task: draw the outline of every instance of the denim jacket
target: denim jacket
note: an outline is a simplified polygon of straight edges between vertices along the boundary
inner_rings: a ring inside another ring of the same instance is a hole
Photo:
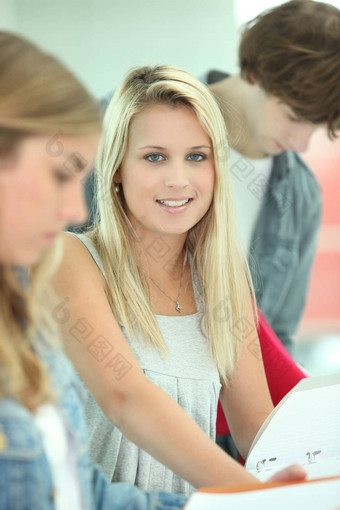
[[[121,483],[111,484],[101,472],[98,466],[89,461],[87,449],[87,438],[81,405],[80,391],[69,361],[61,351],[55,352],[46,349],[41,353],[47,364],[53,389],[64,416],[69,431],[74,437],[77,445],[78,461],[77,465],[84,509],[92,510],[166,510],[182,508],[186,501],[185,497],[162,492],[154,493],[143,492],[136,487]],[[55,508],[54,499],[55,495],[52,477],[40,434],[36,427],[31,413],[17,401],[4,397],[0,402],[0,510],[51,510]]]

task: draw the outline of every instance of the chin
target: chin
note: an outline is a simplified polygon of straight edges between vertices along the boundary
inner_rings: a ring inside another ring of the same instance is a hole
[[[38,264],[42,256],[43,252],[42,250],[30,253],[26,253],[24,257],[23,255],[17,257],[18,260],[14,263],[17,266],[28,268],[32,268],[34,266]]]
[[[34,257],[30,258],[26,258],[25,260],[22,260],[15,264],[17,266],[18,266],[29,269],[32,268],[37,265],[40,260],[40,257]]]
[[[262,152],[267,156],[274,156],[282,154],[283,152],[276,144],[274,140],[263,140],[262,144],[259,144],[259,147]]]
[[[189,231],[194,225],[193,226],[190,222],[190,225],[179,225],[175,227],[174,225],[168,226],[163,228],[163,233],[169,235],[180,235],[187,234]]]

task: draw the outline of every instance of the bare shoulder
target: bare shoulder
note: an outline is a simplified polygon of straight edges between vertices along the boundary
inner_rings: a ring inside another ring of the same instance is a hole
[[[80,291],[87,287],[93,290],[96,288],[103,290],[105,289],[105,280],[102,273],[98,267],[91,254],[87,248],[79,238],[68,232],[63,232],[61,235],[63,242],[63,253],[62,260],[59,266],[53,282],[57,290],[63,287],[71,288],[76,288]]]
[[[75,235],[69,232],[62,232],[61,235],[63,242],[64,254],[63,258],[63,262],[65,261],[72,262],[72,260],[79,263],[79,261],[89,265],[94,262],[88,250],[82,241]]]

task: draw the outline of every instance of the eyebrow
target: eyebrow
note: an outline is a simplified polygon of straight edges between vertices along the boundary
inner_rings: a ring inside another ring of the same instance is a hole
[[[137,150],[152,149],[162,150],[166,150],[166,148],[161,146],[155,146],[149,145],[151,146],[144,146],[137,149]],[[211,151],[212,147],[211,146],[201,145],[197,145],[199,146],[194,146],[189,149],[191,149],[196,150],[205,148],[206,149],[210,149]]]

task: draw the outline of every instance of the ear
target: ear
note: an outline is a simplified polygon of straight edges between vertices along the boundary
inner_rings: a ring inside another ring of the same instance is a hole
[[[118,168],[115,173],[113,177],[113,182],[118,184],[122,182],[121,175],[121,173],[120,168]]]
[[[257,77],[254,72],[251,72],[249,76],[249,82],[252,84],[258,84],[260,85],[259,79]]]

